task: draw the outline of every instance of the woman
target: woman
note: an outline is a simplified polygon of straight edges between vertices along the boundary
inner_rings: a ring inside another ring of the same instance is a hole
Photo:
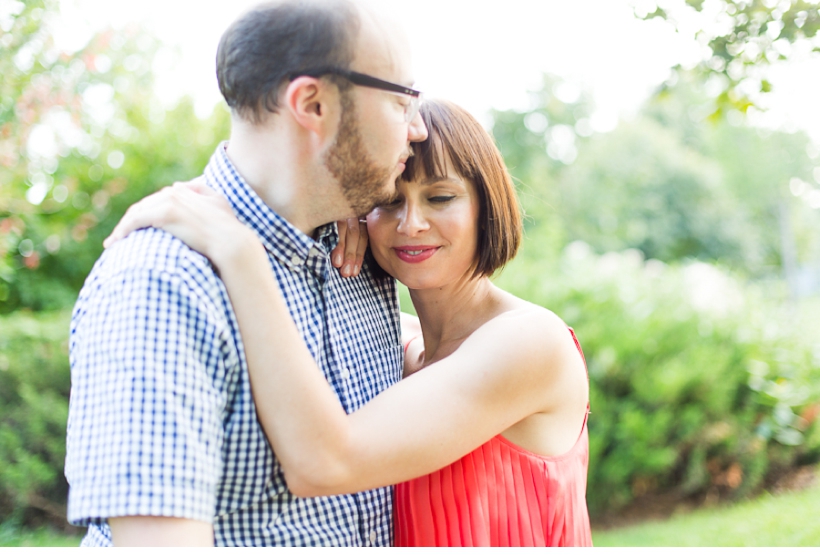
[[[319,496],[353,492],[396,483],[395,523],[396,545],[592,545],[586,506],[588,384],[584,362],[574,335],[556,315],[496,288],[488,277],[515,255],[522,231],[513,185],[493,141],[472,116],[451,103],[436,101],[422,107],[430,138],[414,146],[415,154],[398,184],[396,198],[366,216],[372,256],[382,268],[409,288],[422,334],[406,338],[404,379],[353,414],[346,414],[301,339],[270,272],[266,255],[258,239],[238,222],[219,196],[202,189],[179,188],[194,216],[156,221],[136,210],[111,234],[114,240],[139,227],[153,225],[168,230],[211,259],[227,286],[242,334],[259,419],[283,467],[290,490],[299,496]]]

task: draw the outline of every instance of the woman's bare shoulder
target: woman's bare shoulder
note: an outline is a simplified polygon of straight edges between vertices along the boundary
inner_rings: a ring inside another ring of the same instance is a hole
[[[511,296],[506,309],[488,321],[475,332],[464,345],[471,353],[472,357],[495,361],[499,366],[499,370],[507,372],[531,374],[543,378],[554,378],[568,371],[574,372],[583,367],[583,360],[579,356],[578,349],[568,325],[553,311],[535,304]]]
[[[574,344],[568,325],[554,312],[546,308],[510,295],[505,302],[505,309],[485,324],[491,328],[493,333],[503,332],[513,344],[521,346],[530,340],[536,338],[539,345],[548,344],[554,345],[565,343]],[[506,333],[505,330],[512,331],[523,329],[528,330],[524,335]]]
[[[485,334],[474,344],[495,352],[494,354],[482,353],[477,356],[497,361],[498,369],[508,376],[528,385],[528,395],[533,398],[536,408],[535,412],[553,414],[568,407],[570,411],[577,407],[586,407],[588,380],[584,359],[567,324],[556,314],[548,309],[522,300],[514,308],[499,315],[490,322]]]

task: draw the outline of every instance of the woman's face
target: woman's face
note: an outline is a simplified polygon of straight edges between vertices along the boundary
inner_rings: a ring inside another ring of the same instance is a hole
[[[465,277],[471,277],[477,258],[477,239],[479,204],[475,185],[455,172],[447,158],[445,175],[431,176],[420,175],[412,182],[398,181],[395,200],[372,211],[367,218],[370,246],[376,260],[383,269],[411,289],[440,288]]]

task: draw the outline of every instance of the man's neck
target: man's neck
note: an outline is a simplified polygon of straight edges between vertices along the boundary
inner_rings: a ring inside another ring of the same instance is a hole
[[[257,194],[265,204],[295,227],[307,235],[313,236],[317,227],[334,220],[323,215],[321,196],[311,191],[311,187],[315,185],[315,176],[311,175],[311,165],[304,158],[304,154],[293,140],[286,140],[282,134],[273,133],[259,126],[233,121],[233,128],[226,152],[228,157],[240,175]]]

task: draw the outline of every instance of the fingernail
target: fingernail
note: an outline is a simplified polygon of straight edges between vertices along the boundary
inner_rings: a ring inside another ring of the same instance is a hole
[[[349,264],[345,264],[342,270],[343,275],[350,275],[350,272],[351,268]]]
[[[342,255],[340,254],[336,254],[334,257],[333,261],[334,265],[338,267],[341,266],[342,262]]]
[[[359,273],[359,266],[357,265],[355,265],[353,271],[353,275],[355,275]]]

